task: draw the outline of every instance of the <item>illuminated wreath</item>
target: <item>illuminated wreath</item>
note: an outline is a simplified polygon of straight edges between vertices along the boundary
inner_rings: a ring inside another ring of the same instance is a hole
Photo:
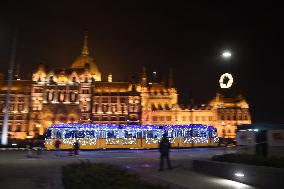
[[[229,73],[225,73],[221,75],[219,82],[221,88],[230,88],[232,86],[233,82],[233,76]],[[224,79],[227,78],[229,79],[227,83],[224,83]]]

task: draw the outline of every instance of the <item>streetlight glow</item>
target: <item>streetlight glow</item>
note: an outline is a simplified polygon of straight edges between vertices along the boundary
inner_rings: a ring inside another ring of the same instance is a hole
[[[244,174],[240,172],[236,172],[234,175],[238,177],[244,177]]]
[[[232,54],[230,53],[232,52],[225,50],[227,51],[223,51],[222,56],[224,58],[230,58]]]

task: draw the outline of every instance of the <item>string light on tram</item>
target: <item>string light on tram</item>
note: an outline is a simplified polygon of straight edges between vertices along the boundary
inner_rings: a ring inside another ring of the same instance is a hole
[[[49,128],[49,137],[46,138],[45,143],[47,145],[52,145],[55,138],[61,138],[63,145],[72,145],[76,140],[83,146],[87,145],[96,146],[99,138],[105,138],[106,144],[117,145],[132,145],[137,144],[137,139],[145,136],[145,144],[158,144],[162,136],[166,131],[169,137],[170,135],[170,142],[175,144],[175,138],[177,137],[177,133],[181,132],[184,139],[183,144],[197,143],[209,143],[209,138],[214,138],[214,141],[218,141],[216,134],[209,134],[209,132],[213,131],[215,127],[200,124],[182,125],[127,125],[105,124],[89,124],[85,123],[81,124],[72,123],[70,124],[62,124],[54,125]]]

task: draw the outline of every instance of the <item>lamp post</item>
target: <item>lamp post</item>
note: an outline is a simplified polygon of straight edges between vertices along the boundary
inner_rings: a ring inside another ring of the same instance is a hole
[[[232,72],[231,68],[231,64],[230,64],[229,60],[231,60],[232,55],[231,51],[227,50],[222,51],[222,55],[221,53],[222,59],[224,59],[228,64],[229,72]],[[232,98],[234,105],[234,107],[232,119],[231,119],[235,126],[237,126],[237,109],[235,95],[233,91],[232,92]],[[233,83],[233,78],[232,74],[228,74],[229,78],[228,85],[227,83],[228,88],[232,88],[231,87]],[[228,125],[227,123],[226,125]]]
[[[1,144],[3,145],[7,145],[8,143],[8,134],[9,120],[10,102],[10,98],[12,87],[13,73],[15,61],[16,47],[16,30],[15,35],[13,38],[12,45],[12,49],[11,54],[10,63],[8,71],[8,87],[6,97],[5,109],[3,123],[1,139]]]

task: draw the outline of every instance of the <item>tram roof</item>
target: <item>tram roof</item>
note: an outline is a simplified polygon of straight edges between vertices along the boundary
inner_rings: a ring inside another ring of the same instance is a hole
[[[181,125],[127,125],[119,124],[121,125],[113,124],[96,124],[76,123],[71,123],[69,124],[56,124],[51,126],[50,128],[59,129],[73,128],[82,129],[162,129],[160,128],[169,129],[182,129],[186,128],[190,129],[194,128],[195,129],[210,129],[214,128],[213,126],[201,124],[197,124]]]

